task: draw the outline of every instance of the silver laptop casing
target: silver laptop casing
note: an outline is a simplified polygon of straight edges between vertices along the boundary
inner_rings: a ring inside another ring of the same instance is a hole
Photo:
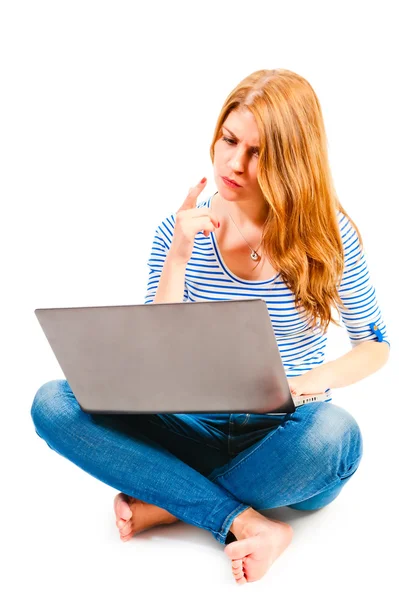
[[[260,299],[204,302],[64,308],[38,308],[35,313],[59,364],[77,400],[84,411],[94,413],[292,413],[295,408],[265,301]]]

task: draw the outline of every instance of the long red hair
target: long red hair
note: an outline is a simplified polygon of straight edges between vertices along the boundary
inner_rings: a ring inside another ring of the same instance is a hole
[[[221,127],[232,110],[250,110],[257,122],[259,138],[258,181],[268,208],[268,215],[264,225],[262,244],[272,265],[295,296],[297,308],[303,307],[312,327],[318,325],[325,331],[331,321],[338,324],[332,315],[332,307],[343,306],[338,294],[338,289],[344,269],[344,251],[338,224],[337,211],[341,212],[349,219],[356,231],[362,246],[362,239],[358,228],[340,204],[335,191],[329,165],[326,134],[320,104],[312,87],[304,78],[289,70],[277,69],[256,71],[241,81],[228,96],[224,103],[217,121],[210,151],[212,163],[214,158],[214,144],[222,136]]]

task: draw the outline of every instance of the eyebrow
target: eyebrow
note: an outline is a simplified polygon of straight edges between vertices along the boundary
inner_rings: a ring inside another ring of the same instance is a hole
[[[237,140],[238,139],[237,136],[224,125],[222,125],[222,128],[226,129],[226,130],[231,136]],[[257,146],[252,146],[251,145],[250,150],[254,150],[259,151],[259,147]]]

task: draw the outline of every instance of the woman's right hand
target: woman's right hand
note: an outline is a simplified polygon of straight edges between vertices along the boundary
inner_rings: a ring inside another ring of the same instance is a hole
[[[194,187],[190,189],[188,194],[182,205],[176,214],[176,219],[173,238],[170,249],[168,254],[168,258],[179,264],[188,264],[192,254],[195,236],[202,230],[205,236],[209,236],[210,231],[213,231],[220,226],[216,217],[212,213],[211,209],[206,207],[200,208],[196,207],[197,198],[206,186],[206,177]]]

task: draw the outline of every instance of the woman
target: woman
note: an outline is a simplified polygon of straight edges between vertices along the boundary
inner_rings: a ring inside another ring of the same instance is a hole
[[[157,229],[149,262],[150,272],[145,303],[218,300],[262,297],[267,303],[292,395],[314,394],[349,385],[379,370],[388,360],[389,344],[364,255],[360,233],[337,199],[328,164],[326,137],[319,102],[309,82],[291,71],[279,69],[258,71],[245,78],[227,97],[217,122],[210,150],[217,192],[198,204],[197,199],[207,183],[205,178],[191,190],[178,211],[163,221]],[[362,455],[362,437],[356,421],[347,411],[327,401],[304,404],[291,414],[191,414],[89,415],[82,412],[66,380],[46,382],[37,392],[31,411],[36,430],[49,446],[94,476],[122,492],[115,497],[116,523],[123,541],[154,525],[173,523],[179,519],[210,531],[225,546],[237,584],[259,580],[291,542],[293,530],[288,524],[266,518],[257,511],[286,505],[299,510],[317,510],[334,500],[357,469]],[[354,348],[339,359],[324,364],[326,329],[336,308],[340,314]]]

